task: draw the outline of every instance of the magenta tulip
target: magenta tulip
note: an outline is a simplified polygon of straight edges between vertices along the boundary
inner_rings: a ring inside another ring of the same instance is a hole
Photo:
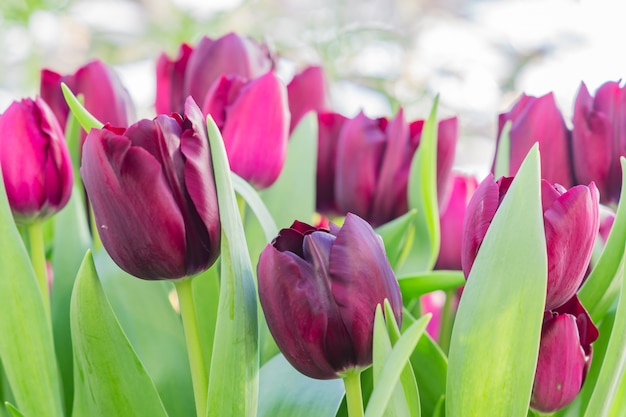
[[[300,372],[310,377],[320,379],[339,378],[344,371],[363,368],[371,365],[374,316],[377,305],[389,300],[397,322],[401,322],[402,308],[401,295],[398,284],[385,253],[382,241],[367,222],[352,214],[348,214],[341,228],[331,224],[330,231],[318,228],[296,221],[290,228],[281,230],[277,238],[262,251],[258,265],[259,298],[270,331],[285,357]]]
[[[126,127],[134,117],[134,108],[129,94],[114,71],[102,62],[98,60],[94,60],[79,68],[74,74],[64,75],[45,69],[41,71],[41,82],[40,89],[42,97],[50,106],[64,129],[69,112],[69,108],[62,94],[61,83],[67,84],[74,94],[83,96],[85,108],[100,121],[118,127]]]
[[[185,118],[175,113],[170,116],[161,115],[152,120],[142,120],[125,129],[106,126],[102,129],[92,129],[84,145],[81,172],[86,190],[93,207],[96,225],[105,248],[115,262],[126,272],[143,279],[176,279],[196,274],[210,267],[219,255],[221,231],[215,186],[204,118],[195,102],[189,98],[185,108]]]
[[[546,310],[559,307],[574,295],[582,282],[590,260],[599,225],[598,191],[593,183],[588,186],[580,185],[567,190],[558,185],[554,186],[542,179],[541,188],[542,206],[547,249],[548,271]],[[490,174],[478,187],[468,205],[463,228],[462,257],[462,267],[467,278],[484,237],[493,218],[512,181],[511,177],[502,177],[496,182]]]
[[[305,69],[294,77],[287,86],[289,105],[291,117],[290,133],[294,130],[302,118],[310,111],[321,112],[329,108],[325,75],[323,69],[318,66],[310,66]]]
[[[272,71],[260,77],[249,81],[236,77],[222,77],[207,94],[203,107],[203,114],[211,114],[221,131],[232,170],[259,189],[267,188],[277,179],[282,169],[286,155],[288,137],[289,113],[285,87]]]
[[[498,121],[499,126],[498,131],[499,136],[506,122],[511,120],[510,141],[509,176],[514,176],[517,172],[528,152],[535,143],[539,142],[539,149],[542,155],[541,164],[542,177],[551,183],[558,184],[568,188],[574,185],[572,164],[570,158],[570,149],[571,135],[565,124],[563,117],[556,104],[553,94],[550,93],[540,97],[534,97],[523,94],[509,112],[500,114]]]
[[[585,84],[582,83],[575,102],[573,120],[573,141],[572,148],[575,176],[579,183],[594,181],[599,187],[601,202],[610,205],[615,205],[619,200],[621,188],[621,168],[619,158],[626,155],[626,87],[620,87],[620,82],[607,82],[596,90],[595,97],[591,96]]]
[[[543,413],[552,413],[571,403],[580,391],[589,368],[592,354],[591,343],[597,339],[598,331],[588,314],[575,295],[557,310],[545,312],[537,365],[531,400],[531,407]]]
[[[16,220],[23,223],[45,218],[57,212],[65,206],[72,192],[73,180],[71,161],[61,128],[53,112],[42,98],[38,97],[34,100],[28,99],[13,102],[0,117],[0,163],[5,188],[10,206]]]
[[[165,53],[161,54],[157,60],[156,67],[156,96],[155,107],[157,114],[166,114],[183,111],[186,96],[183,91],[185,71],[193,49],[190,45],[183,43],[180,47],[178,55],[174,60],[169,59]]]

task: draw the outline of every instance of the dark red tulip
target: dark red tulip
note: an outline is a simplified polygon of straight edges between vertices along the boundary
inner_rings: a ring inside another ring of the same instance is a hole
[[[599,225],[598,191],[592,182],[589,186],[579,185],[567,190],[557,185],[550,185],[546,180],[542,180],[541,187],[542,206],[547,249],[548,271],[546,310],[559,307],[574,295],[582,282],[590,260]],[[509,177],[502,177],[496,182],[490,174],[478,187],[468,205],[463,228],[462,259],[463,270],[467,278],[484,237],[495,214],[513,179]]]
[[[290,228],[281,230],[277,238],[262,251],[258,265],[259,296],[269,329],[284,355],[297,370],[310,377],[320,379],[338,378],[342,372],[350,369],[367,367],[371,364],[374,317],[376,306],[388,298],[397,320],[400,324],[402,312],[402,301],[398,284],[385,253],[382,241],[369,224],[355,215],[348,214],[341,229],[332,223],[329,231],[296,221]]]
[[[0,116],[0,164],[7,196],[15,219],[21,223],[48,217],[63,208],[69,200],[72,191],[73,177],[71,162],[62,130],[53,112],[41,97],[34,99],[25,99],[13,102]]]
[[[170,116],[161,115],[152,120],[142,120],[125,129],[106,126],[102,129],[92,129],[84,145],[81,172],[86,190],[93,207],[96,225],[105,248],[115,262],[128,273],[143,279],[173,279],[194,275],[210,267],[219,255],[221,229],[210,152],[203,115],[193,100],[188,98],[184,117],[174,113]]]
[[[579,183],[595,182],[599,189],[601,202],[610,205],[615,205],[619,200],[621,189],[621,174],[620,156],[626,156],[626,87],[620,86],[620,82],[607,82],[596,90],[595,97],[591,96],[585,84],[582,83],[575,102],[573,120],[573,139],[572,148],[575,176]]]
[[[571,403],[580,391],[590,365],[592,353],[592,343],[598,338],[598,331],[588,314],[575,295],[568,301],[556,310],[545,312],[537,365],[531,400],[531,407],[543,413],[551,413],[560,409]]]
[[[510,141],[509,176],[514,176],[517,172],[528,152],[534,144],[538,142],[542,157],[541,162],[541,176],[552,184],[559,184],[567,188],[574,186],[573,171],[570,156],[571,133],[567,128],[562,115],[556,104],[553,94],[550,93],[540,97],[530,96],[523,94],[509,111],[499,115],[498,124],[498,137],[506,122],[511,120]]]
[[[305,114],[311,111],[319,112],[327,110],[329,106],[327,91],[325,74],[322,68],[318,66],[310,66],[294,76],[287,86],[289,105],[291,116],[290,133],[294,130]]]

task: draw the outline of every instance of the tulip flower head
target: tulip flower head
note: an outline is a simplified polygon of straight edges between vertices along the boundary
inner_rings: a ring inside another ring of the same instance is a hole
[[[338,378],[346,370],[363,368],[371,365],[374,318],[376,306],[388,299],[395,314],[395,318],[400,324],[402,311],[402,301],[398,284],[385,253],[382,241],[367,222],[353,214],[348,214],[341,228],[331,224],[330,231],[296,221],[290,228],[282,229],[277,238],[262,251],[258,265],[259,297],[270,331],[284,355],[297,370],[310,377],[320,379]]]
[[[203,115],[193,100],[188,99],[184,118],[176,113],[171,116],[160,115],[153,120],[142,120],[125,129],[106,126],[102,129],[92,129],[84,144],[81,172],[86,190],[92,204],[96,223],[103,245],[114,261],[127,272],[142,279],[176,279],[196,274],[210,267],[219,255],[221,229],[210,152]]]
[[[291,117],[290,132],[293,132],[300,121],[308,112],[313,111],[318,112],[326,110],[329,108],[326,83],[326,78],[323,69],[318,66],[310,66],[294,76],[287,86],[289,106]]]
[[[555,310],[545,312],[541,335],[540,347],[531,400],[531,407],[540,412],[551,413],[560,409],[571,403],[580,391],[590,365],[592,354],[592,344],[598,337],[598,331],[588,314],[575,295],[559,308]]]
[[[599,227],[599,217],[598,192],[593,182],[589,186],[579,185],[567,190],[560,186],[551,184],[542,179],[541,188],[542,205],[548,260],[548,275],[546,305],[546,310],[558,308],[574,295],[582,282],[591,257],[594,243]],[[473,263],[490,224],[513,179],[509,177],[502,177],[496,182],[490,174],[478,187],[468,205],[463,227],[462,266],[467,279]]]
[[[36,219],[45,218],[57,212],[65,206],[70,197],[73,184],[73,176],[71,162],[62,130],[53,112],[41,97],[34,99],[25,99],[13,102],[0,117],[0,164],[8,200],[14,216],[18,222],[28,223]]]

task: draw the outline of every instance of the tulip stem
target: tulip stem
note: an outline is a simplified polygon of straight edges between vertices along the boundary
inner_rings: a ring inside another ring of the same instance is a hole
[[[50,305],[48,281],[46,269],[45,248],[43,233],[42,220],[36,220],[27,226],[30,248],[30,254],[31,260],[39,286],[43,301],[46,313],[50,315]]]
[[[197,319],[195,306],[192,289],[192,280],[188,278],[175,281],[175,287],[177,292],[189,359],[191,371],[195,402],[196,410],[197,417],[205,417],[208,397],[208,376],[206,372]]]
[[[364,413],[361,386],[360,371],[354,370],[350,370],[343,374],[343,378],[346,394],[346,400],[348,411],[348,417],[363,417]]]
[[[443,352],[447,355],[449,350],[451,335],[456,311],[454,305],[457,289],[455,289],[445,291],[445,301],[442,309],[439,336],[439,345]]]

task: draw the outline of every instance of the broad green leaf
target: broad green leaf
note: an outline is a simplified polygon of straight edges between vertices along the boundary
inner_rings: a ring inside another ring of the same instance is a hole
[[[398,277],[398,281],[403,295],[403,299],[409,300],[437,290],[451,290],[465,285],[465,279],[462,271],[442,270],[437,270],[411,276]]]
[[[201,345],[204,354],[204,358],[207,374],[209,376],[212,351],[214,344],[215,330],[219,301],[219,258],[217,263],[206,271],[195,277],[192,282],[193,293]]]
[[[626,327],[626,285],[624,285],[624,272],[623,268],[619,278],[622,282],[620,296],[616,312],[615,320],[602,365],[596,384],[584,415],[586,417],[603,417],[608,416],[611,409],[612,402],[616,397],[626,365]],[[621,396],[625,395],[622,391]]]
[[[243,229],[231,180],[229,164],[220,132],[210,114],[207,118],[207,127],[216,184],[222,229],[220,293],[208,395],[207,416],[226,417],[252,417],[256,415],[258,398],[259,359],[257,313],[257,298],[254,277]]]
[[[165,417],[167,414],[151,379],[131,346],[113,312],[98,278],[91,252],[87,252],[76,279],[70,307],[72,338],[74,349],[75,385],[76,389],[73,415],[77,417],[86,416],[94,417],[127,416]]]
[[[258,220],[263,230],[266,241],[270,241],[277,235],[278,231],[276,224],[260,196],[252,186],[236,174],[231,171],[231,178],[234,189],[246,202],[251,209]]]
[[[301,374],[287,362],[283,355],[277,355],[261,367],[258,417],[331,417],[335,416],[344,396],[344,387],[340,379],[328,380],[318,380],[310,378]]]
[[[619,286],[612,283],[619,274],[620,267],[626,244],[626,202],[621,198],[616,212],[616,216],[604,249],[597,264],[593,269],[578,293],[581,302],[588,311],[594,322],[599,322],[615,300],[619,292]],[[620,161],[622,169],[622,180],[621,195],[626,195],[626,158],[621,157]]]
[[[376,228],[376,232],[382,237],[388,259],[394,270],[403,263],[410,249],[409,241],[413,233],[413,223],[416,219],[417,210],[409,210],[407,213],[391,221]]]
[[[504,125],[499,138],[498,143],[494,172],[494,177],[499,178],[503,176],[510,176],[510,132],[512,123],[509,119]]]
[[[527,414],[534,377],[545,301],[547,273],[547,260],[540,192],[540,169],[538,148],[536,144],[528,154],[497,212],[481,245],[460,301],[452,334],[448,367],[446,402],[447,417],[482,416],[522,417]]]
[[[98,120],[90,113],[86,110],[79,100],[65,83],[61,83],[61,87],[63,95],[72,113],[78,122],[85,131],[88,132],[93,128],[99,129],[103,127],[103,123]]]
[[[0,171],[0,240],[2,248],[0,252],[0,305],[2,309],[0,316],[0,357],[17,406],[26,416],[47,416],[54,417],[63,415],[61,388],[54,350],[53,338],[49,316],[44,307],[43,299],[27,252],[14,222],[4,188],[4,182]]]
[[[617,393],[621,393],[621,395],[616,395],[608,415],[611,417],[626,417],[626,395],[623,394],[626,393],[626,373],[623,373],[621,379],[620,384],[617,390]]]
[[[424,332],[431,315],[429,314],[420,318],[408,328],[394,346],[387,358],[382,371],[380,374],[366,408],[365,413],[365,417],[382,417],[393,393],[396,383],[404,370],[417,343]]]
[[[437,259],[440,243],[440,228],[438,206],[437,183],[437,136],[438,126],[436,118],[438,102],[438,97],[436,97],[429,117],[424,124],[419,145],[411,163],[408,182],[408,207],[417,211],[414,223],[415,230],[410,251],[406,261],[400,268],[400,273],[404,275],[427,271],[432,269]]]
[[[25,417],[20,411],[11,404],[9,402],[5,402],[5,405],[9,413],[12,417]]]

